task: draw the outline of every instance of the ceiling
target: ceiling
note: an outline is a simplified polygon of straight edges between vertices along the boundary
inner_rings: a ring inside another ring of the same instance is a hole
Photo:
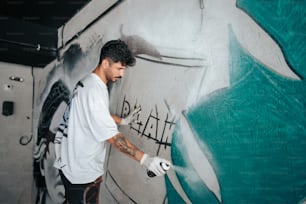
[[[66,22],[88,3],[91,0],[8,0],[1,0],[0,5],[0,61],[25,65],[33,67],[44,67],[57,57],[57,29]]]

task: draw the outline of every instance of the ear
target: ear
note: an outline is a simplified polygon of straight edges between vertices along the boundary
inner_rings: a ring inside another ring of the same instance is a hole
[[[101,63],[102,67],[105,68],[109,67],[109,61],[107,59],[103,59]]]

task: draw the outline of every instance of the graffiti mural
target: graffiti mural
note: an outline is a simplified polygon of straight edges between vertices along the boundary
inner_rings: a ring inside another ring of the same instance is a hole
[[[169,0],[167,1],[154,1],[124,2],[111,13],[98,22],[90,33],[99,33],[93,38],[100,43],[94,43],[85,40],[89,47],[83,51],[78,43],[72,45],[62,57],[62,62],[51,71],[45,88],[41,97],[42,105],[34,156],[34,175],[38,192],[36,203],[59,203],[63,201],[63,193],[60,181],[56,179],[57,173],[50,171],[51,167],[53,150],[55,119],[60,110],[67,102],[70,92],[77,81],[94,67],[103,35],[103,43],[111,39],[120,38],[127,43],[137,58],[136,66],[127,70],[126,75],[119,83],[109,84],[111,108],[112,112],[125,117],[136,107],[141,107],[142,112],[138,114],[139,123],[119,129],[143,150],[152,155],[159,155],[172,161],[173,166],[164,178],[148,178],[144,169],[110,148],[107,169],[103,184],[105,189],[100,200],[112,203],[288,203],[306,203],[305,173],[306,113],[305,59],[304,43],[306,35],[304,18],[306,2],[302,1],[277,0],[253,2],[249,0],[203,0],[197,1]]]
[[[38,135],[37,140],[35,144],[34,159],[33,169],[34,173],[34,178],[37,190],[36,200],[35,203],[64,203],[64,192],[62,183],[57,170],[53,166],[55,158],[54,151],[54,144],[55,132],[50,132],[50,127],[52,119],[57,109],[63,101],[66,105],[69,99],[70,92],[62,81],[60,80],[53,85],[43,105],[42,110],[43,110],[40,115],[38,130]],[[58,191],[54,190],[58,189]]]
[[[248,31],[248,40],[253,40],[261,55],[266,53],[268,58],[275,58],[277,63],[281,63],[287,67],[287,72],[290,76],[276,70],[282,65],[273,65],[274,69],[269,70],[271,64],[267,64],[263,59],[245,47],[245,42],[241,41],[242,36],[236,32],[233,26],[229,30],[229,38],[230,42],[228,50],[232,54],[229,63],[229,76],[230,84],[228,88],[211,95],[205,100],[188,110],[186,117],[190,124],[191,134],[196,134],[198,143],[202,144],[202,151],[207,153],[209,160],[213,165],[217,175],[221,191],[222,202],[227,203],[305,203],[305,172],[302,167],[305,163],[305,117],[305,101],[305,88],[304,75],[305,57],[295,58],[299,55],[300,43],[305,40],[305,32],[304,35],[305,23],[300,24],[299,17],[300,10],[295,3],[288,1],[277,1],[253,4],[249,1],[238,1],[238,6],[249,13],[273,38],[267,41],[262,38],[261,31],[256,30]],[[178,172],[179,178],[184,189],[193,203],[200,201],[204,203],[218,203],[206,183],[199,182],[201,178],[188,158],[183,159],[187,146],[180,144],[182,137],[186,137],[178,127],[173,140],[172,157],[176,165],[183,166],[187,172],[196,174],[196,178],[191,179],[183,172]],[[169,203],[175,203],[181,199],[174,194],[168,194]],[[269,42],[278,46],[271,49],[266,47]],[[299,1],[299,6],[306,7],[305,3]],[[181,152],[173,150],[181,148]],[[289,66],[295,73],[289,71]],[[281,58],[282,53],[287,56]],[[289,29],[291,34],[286,33]]]
[[[145,137],[150,140],[153,140],[158,146],[156,153],[156,155],[159,155],[159,151],[161,147],[165,149],[170,147],[171,146],[171,142],[169,139],[174,128],[175,122],[175,118],[170,118],[170,114],[169,116],[168,112],[165,118],[160,118],[157,105],[150,111],[150,112],[146,119],[144,123],[141,122],[137,124],[131,124],[130,128],[139,136],[141,137]],[[131,107],[131,106],[130,102],[125,99],[127,98],[124,98],[122,106],[121,117],[125,117],[133,110],[137,107],[137,101],[134,106]]]

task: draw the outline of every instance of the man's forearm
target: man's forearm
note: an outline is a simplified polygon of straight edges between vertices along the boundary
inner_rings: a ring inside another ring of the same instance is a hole
[[[116,124],[119,125],[122,119],[123,118],[119,118],[121,117],[115,115],[111,115]]]
[[[106,140],[110,143],[121,152],[125,154],[131,158],[137,161],[140,161],[144,153],[144,152],[141,151],[125,137],[120,133],[113,137],[108,140]]]

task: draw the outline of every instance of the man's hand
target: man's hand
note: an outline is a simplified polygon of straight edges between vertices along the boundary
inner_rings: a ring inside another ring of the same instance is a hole
[[[156,157],[151,157],[147,154],[144,154],[140,162],[141,165],[145,166],[148,170],[153,172],[156,176],[162,176],[167,172],[162,168],[161,163],[165,163],[166,165],[170,167],[171,165],[172,164],[168,161],[162,158],[155,156]]]
[[[141,107],[136,108],[134,111],[133,111],[126,117],[121,119],[120,125],[128,125],[132,123],[137,123],[140,121],[137,121],[137,117],[138,115],[141,111]]]

